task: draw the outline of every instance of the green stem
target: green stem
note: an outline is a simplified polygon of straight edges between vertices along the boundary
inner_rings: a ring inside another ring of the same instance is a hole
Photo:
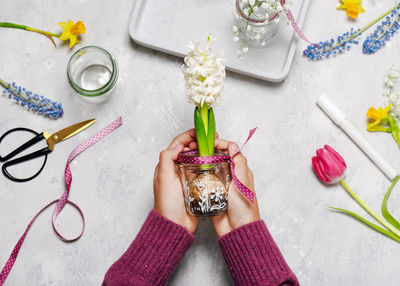
[[[16,96],[21,98],[21,97],[27,101],[29,101],[28,97],[23,93],[19,93],[15,88],[4,81],[0,78],[0,85],[2,86],[8,91],[12,94]]]
[[[387,121],[390,127],[392,136],[395,141],[398,145],[399,149],[400,147],[400,130],[398,125],[396,121],[392,115],[390,114],[388,114]]]
[[[0,22],[0,27],[12,28],[25,30],[30,31],[55,37],[60,37],[60,34],[51,33],[51,32],[44,31],[30,27],[29,26],[12,23],[6,22]]]
[[[391,225],[389,224],[380,217],[367,205],[356,195],[343,179],[339,181],[345,189],[361,207],[363,207],[371,216],[385,227],[390,231],[400,238],[400,232],[395,228]]]
[[[386,193],[384,198],[382,202],[381,210],[382,214],[387,221],[399,230],[400,230],[400,224],[390,213],[387,208],[387,203],[390,195],[394,187],[399,180],[400,178],[400,176],[397,176],[394,180]]]
[[[8,89],[8,84],[0,78],[0,85],[1,85],[6,89]]]
[[[41,34],[45,36],[52,42],[55,47],[56,45],[52,37],[57,37],[58,39],[61,35],[62,34],[57,34],[41,30],[30,27],[23,25],[13,23],[5,22],[0,22],[0,27],[11,28],[20,29],[37,33]]]
[[[355,38],[375,24],[381,20],[393,11],[399,6],[399,3],[392,8],[377,18],[373,21],[368,24],[361,29],[352,36],[331,47],[329,50],[333,50],[338,47],[342,45],[343,45],[344,42],[347,42]]]
[[[398,2],[395,6],[386,12],[384,13],[373,21],[369,23],[369,24],[364,27],[358,32],[355,34],[357,35],[362,33],[378,22],[393,11],[399,6],[399,4]]]
[[[203,120],[205,131],[206,135],[205,133],[206,137],[208,133],[208,110],[209,108],[207,104],[202,104],[204,105],[200,108],[200,113],[202,121]]]

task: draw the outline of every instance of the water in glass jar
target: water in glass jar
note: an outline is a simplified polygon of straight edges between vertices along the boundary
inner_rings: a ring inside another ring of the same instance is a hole
[[[106,66],[102,65],[90,65],[83,70],[80,75],[81,86],[83,89],[90,90],[95,90],[100,88],[107,84],[111,77],[111,71]]]

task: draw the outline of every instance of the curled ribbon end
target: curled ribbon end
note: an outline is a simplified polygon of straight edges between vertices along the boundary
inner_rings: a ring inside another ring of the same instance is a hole
[[[118,117],[115,121],[117,124],[122,125],[122,116]]]

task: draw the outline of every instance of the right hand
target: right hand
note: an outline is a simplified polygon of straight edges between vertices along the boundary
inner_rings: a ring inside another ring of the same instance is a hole
[[[212,223],[219,237],[220,237],[243,225],[256,221],[260,219],[258,204],[256,196],[254,198],[254,203],[251,202],[240,192],[232,181],[228,191],[228,207],[227,212],[221,215],[211,217]],[[247,160],[240,151],[239,153],[234,156],[235,173],[239,180],[251,190],[254,192],[254,179],[253,174],[247,165]],[[229,156],[232,156],[239,148],[236,143],[221,139],[215,139],[215,149],[224,150],[228,151]]]

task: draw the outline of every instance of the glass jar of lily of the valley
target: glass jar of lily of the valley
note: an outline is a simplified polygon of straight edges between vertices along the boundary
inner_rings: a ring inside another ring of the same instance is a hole
[[[178,163],[180,174],[186,210],[190,215],[197,216],[212,216],[221,214],[226,212],[228,204],[228,191],[231,180],[230,162],[222,162],[220,163],[216,163],[204,165],[196,164]],[[226,155],[224,152],[217,152],[213,155]]]
[[[268,40],[276,34],[279,26],[278,24],[280,20],[280,14],[283,10],[282,6],[286,2],[283,0],[235,0],[236,11],[235,12],[236,20],[235,24],[232,28],[234,41],[241,41],[244,48],[248,46],[264,46]]]

